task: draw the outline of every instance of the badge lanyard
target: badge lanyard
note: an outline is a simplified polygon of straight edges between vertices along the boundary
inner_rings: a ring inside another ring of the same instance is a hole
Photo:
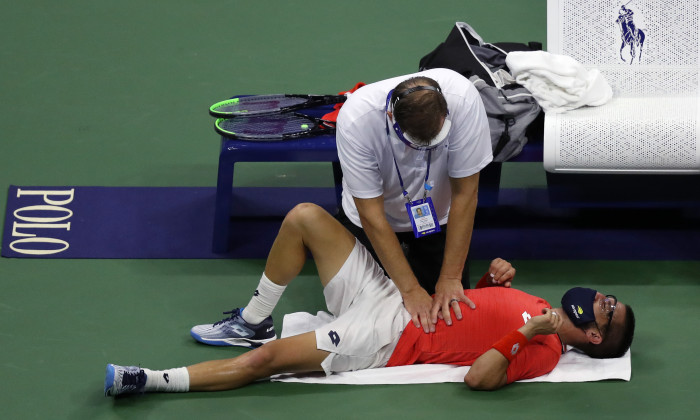
[[[409,194],[405,187],[395,156],[388,131],[387,136],[389,141],[393,159],[404,198],[406,199],[406,207],[409,219],[411,222],[415,238],[419,238],[441,231],[431,198],[427,196],[432,187],[428,183],[432,150],[428,150],[426,173],[423,186],[424,190],[423,198],[413,201],[410,200]]]
[[[399,181],[402,191],[404,197],[409,205],[411,202],[409,194],[405,188],[403,180],[397,163],[394,155],[393,146],[392,147],[392,155]],[[424,192],[422,200],[416,200],[421,201],[426,200],[428,192],[433,188],[428,183],[430,166],[431,160],[431,151],[428,151],[428,157],[427,162],[426,175],[424,181]]]

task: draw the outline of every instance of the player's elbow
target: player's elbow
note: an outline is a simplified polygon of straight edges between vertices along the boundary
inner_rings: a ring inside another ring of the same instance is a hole
[[[493,376],[489,376],[474,374],[473,375],[470,370],[464,378],[465,383],[471,390],[484,391],[491,391],[496,390],[503,386],[505,382],[502,378],[497,378]]]

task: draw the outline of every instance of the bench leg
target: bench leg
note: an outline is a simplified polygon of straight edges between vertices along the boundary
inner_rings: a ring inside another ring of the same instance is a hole
[[[217,189],[216,194],[212,249],[214,253],[226,253],[229,249],[229,240],[232,194],[233,177],[234,163],[220,159],[218,170]]]

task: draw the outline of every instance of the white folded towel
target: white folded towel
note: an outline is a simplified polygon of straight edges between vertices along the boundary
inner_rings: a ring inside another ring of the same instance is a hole
[[[469,370],[469,366],[440,365],[410,365],[337,373],[327,376],[323,372],[308,374],[284,374],[271,377],[273,381],[327,384],[351,384],[358,385],[381,384],[401,384],[463,382],[463,378]],[[631,380],[631,356],[629,350],[623,357],[615,359],[594,359],[574,351],[568,351],[563,355],[553,371],[540,377],[521,381],[525,382],[584,382],[610,379]],[[325,312],[318,312],[317,316],[300,312],[286,315],[283,321],[282,338],[313,330],[331,320],[332,316]]]
[[[587,69],[573,58],[568,56],[549,53],[544,51],[520,52],[516,51],[508,54],[506,58],[506,63],[517,83],[527,88],[531,92],[545,112],[559,113],[585,106],[599,106],[605,104],[611,99],[613,94],[612,89],[603,76],[597,69]]]

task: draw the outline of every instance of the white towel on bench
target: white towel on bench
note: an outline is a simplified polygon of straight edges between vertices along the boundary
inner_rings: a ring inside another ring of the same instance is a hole
[[[381,384],[403,384],[461,382],[469,369],[469,366],[436,365],[411,365],[404,366],[370,369],[358,371],[337,373],[327,376],[322,372],[309,374],[284,374],[271,377],[273,381],[327,384],[349,384],[358,385]],[[614,359],[594,359],[574,351],[569,351],[563,355],[553,371],[540,377],[521,381],[525,382],[583,382],[616,379],[629,381],[631,377],[631,356],[629,350],[623,357]],[[333,318],[330,314],[320,311],[316,316],[301,312],[285,315],[283,322],[282,338],[310,331],[328,322]]]
[[[581,64],[571,57],[542,51],[522,52],[515,51],[508,54],[506,58],[506,63],[517,83],[528,89],[533,95],[545,112],[559,113],[585,106],[599,106],[608,102],[612,97],[613,93],[612,89],[603,76],[596,68],[588,70]]]

